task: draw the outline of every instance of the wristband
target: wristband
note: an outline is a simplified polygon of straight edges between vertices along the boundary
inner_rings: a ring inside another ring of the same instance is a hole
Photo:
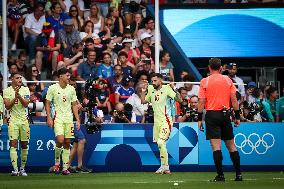
[[[236,119],[239,120],[240,120],[240,110],[234,110],[235,116]]]
[[[198,121],[202,121],[203,113],[204,112],[198,112]]]

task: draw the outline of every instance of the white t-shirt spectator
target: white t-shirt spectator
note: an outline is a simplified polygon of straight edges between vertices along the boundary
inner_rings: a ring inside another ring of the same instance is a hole
[[[192,88],[192,90],[187,92],[187,95],[189,98],[195,95],[198,96],[200,86],[199,88],[199,85],[193,85]]]
[[[26,16],[24,27],[27,28],[31,29],[34,32],[38,34],[42,33],[42,30],[44,22],[46,22],[45,16],[41,16],[39,20],[36,20],[34,16],[34,13],[29,14],[27,17]]]
[[[148,108],[146,108],[147,106],[146,104],[142,104],[141,101],[141,100],[138,95],[134,93],[135,94],[133,94],[127,99],[126,103],[131,104],[133,108],[133,112],[138,116],[142,116],[144,115],[144,111]]]

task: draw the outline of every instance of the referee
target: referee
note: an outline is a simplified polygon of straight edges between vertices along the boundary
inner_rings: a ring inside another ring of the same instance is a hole
[[[234,122],[236,127],[238,127],[240,123],[240,115],[238,103],[236,96],[236,89],[233,83],[230,78],[221,74],[222,67],[221,64],[221,60],[217,58],[211,58],[209,61],[210,76],[207,77],[201,80],[200,85],[199,95],[198,112],[198,126],[201,131],[203,131],[202,113],[205,107],[206,113],[205,117],[206,129],[206,139],[210,141],[212,148],[214,161],[217,172],[217,176],[212,180],[214,182],[225,181],[225,179],[222,167],[222,161],[223,159],[221,149],[221,140],[224,140],[226,146],[230,153],[230,156],[236,171],[236,176],[235,181],[242,181],[242,177],[240,169],[240,157],[238,152],[234,143],[234,139],[233,130],[231,122],[229,110],[231,105],[234,110],[235,118]]]

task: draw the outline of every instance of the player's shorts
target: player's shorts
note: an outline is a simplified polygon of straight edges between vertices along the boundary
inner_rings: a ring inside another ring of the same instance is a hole
[[[25,141],[29,141],[30,137],[30,129],[28,121],[21,122],[9,121],[8,122],[8,130],[9,140],[16,140]]]
[[[65,139],[66,138],[74,138],[74,123],[72,122],[68,123],[60,122],[56,120],[54,122],[54,128],[55,136],[63,135]]]
[[[75,139],[74,137],[73,142],[78,143],[80,141],[85,139],[85,136],[81,129],[81,127],[78,131],[75,127],[74,131],[74,135]]]
[[[206,134],[206,140],[215,139],[230,140],[234,138],[232,125],[231,122],[230,115],[228,112],[224,114],[223,111],[207,111],[205,116]]]
[[[157,142],[159,138],[164,140],[167,141],[170,135],[172,128],[173,124],[170,120],[169,122],[165,121],[165,122],[158,123],[154,123],[153,132],[153,141],[156,142]]]

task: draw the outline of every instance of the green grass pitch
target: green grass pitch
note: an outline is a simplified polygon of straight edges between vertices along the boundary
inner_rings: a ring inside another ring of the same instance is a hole
[[[212,172],[175,172],[170,175],[155,175],[154,173],[142,172],[140,173],[106,173],[74,174],[66,176],[50,174],[36,174],[30,173],[28,177],[11,177],[8,173],[4,174],[0,173],[0,188],[3,189],[75,189],[131,189],[131,188],[138,189],[153,189],[197,189],[234,189],[238,188],[241,189],[270,189],[274,188],[280,189],[284,189],[284,174],[281,172],[249,172],[243,173],[244,181],[242,182],[237,182],[233,181],[234,177],[234,173],[225,173],[226,182],[222,183],[212,183],[208,181],[216,175]],[[178,185],[174,185],[174,183],[178,183]]]

